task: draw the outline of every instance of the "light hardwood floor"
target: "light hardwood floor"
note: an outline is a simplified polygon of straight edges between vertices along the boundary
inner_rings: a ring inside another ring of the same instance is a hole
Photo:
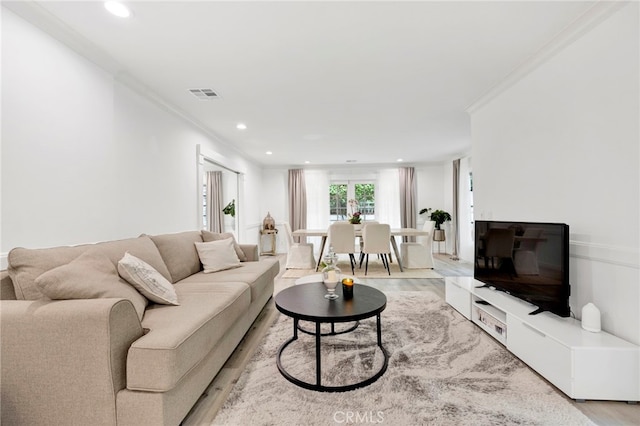
[[[183,422],[183,426],[202,425],[209,425],[223,404],[266,333],[278,314],[272,298],[267,304],[237,348]],[[606,426],[640,426],[640,405],[616,401],[589,401],[577,403],[558,390],[556,391],[563,397],[587,416],[597,425]],[[444,279],[389,279],[363,279],[362,283],[381,289],[395,291],[422,291],[428,289],[444,297]],[[435,270],[443,276],[473,276],[473,264],[451,260],[447,254],[434,254]],[[278,255],[281,265],[281,271],[275,282],[275,293],[294,284],[295,278],[283,278],[285,255]]]

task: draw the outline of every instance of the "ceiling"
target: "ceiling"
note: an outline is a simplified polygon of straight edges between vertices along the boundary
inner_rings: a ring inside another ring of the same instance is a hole
[[[441,162],[470,151],[470,123],[465,109],[596,3],[572,1],[565,2],[429,1],[318,2],[224,1],[126,1],[134,15],[126,20],[109,14],[100,1],[15,2],[7,6],[47,30],[64,28],[66,40],[125,81],[143,88],[151,96],[195,122],[220,141],[266,167],[339,164],[372,164]],[[187,90],[193,88],[214,90],[220,98],[202,101]],[[240,121],[248,126],[245,131],[235,128]]]

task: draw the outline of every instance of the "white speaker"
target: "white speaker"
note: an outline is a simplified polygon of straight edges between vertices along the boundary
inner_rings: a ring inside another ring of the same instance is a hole
[[[601,314],[599,309],[592,303],[588,303],[583,307],[581,320],[582,324],[582,328],[588,331],[593,332],[601,332]]]

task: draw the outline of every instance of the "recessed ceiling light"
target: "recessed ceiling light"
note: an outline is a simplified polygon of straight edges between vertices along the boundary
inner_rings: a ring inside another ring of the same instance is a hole
[[[403,162],[403,159],[399,158],[398,160],[397,158],[397,162]]]
[[[247,128],[246,124],[242,123],[238,123],[236,126],[237,129],[240,130],[246,130]]]
[[[267,155],[272,155],[272,152],[271,151],[267,151],[266,154]]]
[[[115,1],[108,1],[104,3],[105,8],[111,13],[116,16],[124,18],[127,18],[131,16],[131,12],[129,8],[125,5],[119,2]]]
[[[303,162],[306,164],[310,164],[310,162],[311,161],[307,160]]]

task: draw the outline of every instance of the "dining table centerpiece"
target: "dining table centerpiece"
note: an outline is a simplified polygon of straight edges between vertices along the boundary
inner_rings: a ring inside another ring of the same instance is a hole
[[[360,212],[357,211],[353,213],[349,219],[349,222],[352,224],[361,224],[361,220],[362,220]]]
[[[356,225],[360,225],[362,220],[362,215],[360,211],[358,209],[359,204],[357,200],[351,198],[348,202],[350,210],[348,217],[348,221],[352,224]]]

